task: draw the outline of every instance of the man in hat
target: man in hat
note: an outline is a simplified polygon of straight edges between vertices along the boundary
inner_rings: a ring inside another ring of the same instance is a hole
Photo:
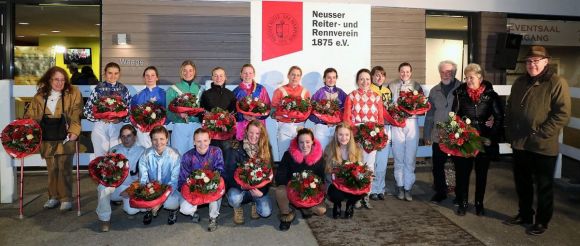
[[[558,138],[561,130],[566,125],[571,115],[571,101],[568,85],[565,79],[556,75],[554,70],[548,66],[550,57],[546,49],[541,46],[531,46],[525,60],[527,73],[518,78],[513,84],[509,98],[506,113],[506,136],[511,143],[514,157],[513,170],[516,189],[519,201],[519,213],[514,217],[503,222],[509,225],[534,225],[527,228],[526,232],[531,235],[539,235],[545,232],[553,213],[553,179],[559,148]],[[534,196],[534,184],[536,185],[537,207],[534,220],[533,200]]]

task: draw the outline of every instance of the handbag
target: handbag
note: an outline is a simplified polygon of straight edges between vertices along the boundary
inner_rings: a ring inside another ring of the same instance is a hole
[[[48,118],[47,114],[43,114],[40,124],[42,131],[42,140],[47,141],[62,141],[66,139],[68,134],[68,124],[65,115],[62,113],[60,118]],[[64,97],[61,97],[62,109],[63,113],[65,109],[64,106]],[[45,112],[48,98],[45,98],[45,102],[44,106],[43,113]]]

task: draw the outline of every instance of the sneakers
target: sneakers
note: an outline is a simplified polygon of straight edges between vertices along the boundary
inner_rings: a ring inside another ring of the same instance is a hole
[[[244,215],[243,208],[241,207],[237,208],[234,208],[234,217],[233,219],[234,223],[239,225],[244,224]]]
[[[108,232],[110,228],[110,221],[100,221],[100,231],[103,232]]]
[[[50,199],[42,206],[46,209],[52,209],[57,207],[60,203],[58,200],[54,199]]]
[[[374,194],[370,194],[369,197],[370,199],[375,201],[379,200],[378,194],[372,193]]]
[[[405,195],[404,188],[402,187],[398,187],[398,193],[397,197],[399,200],[403,200],[405,199]]]
[[[254,203],[251,203],[251,218],[254,219],[259,219],[260,217],[260,216],[257,211],[257,207],[256,203],[252,202]]]
[[[405,200],[410,202],[411,201],[413,200],[411,193],[411,190],[405,190],[404,196]]]
[[[192,216],[191,214],[192,218],[191,221],[194,223],[199,223],[200,221],[200,217],[198,213],[196,211]]]
[[[167,224],[170,225],[172,225],[176,223],[177,219],[177,210],[170,210],[169,212]]]
[[[72,210],[72,203],[70,202],[62,202],[60,206],[60,211],[68,211]]]
[[[366,208],[367,209],[371,209],[374,207],[370,204],[370,200],[368,196],[365,196],[362,200],[361,202],[362,206]]]
[[[209,232],[213,232],[213,231],[217,230],[218,225],[217,222],[217,218],[210,218],[209,220],[209,224],[207,229]]]
[[[143,224],[145,225],[149,225],[152,221],[153,217],[153,213],[150,211],[146,211],[144,216],[143,219]]]

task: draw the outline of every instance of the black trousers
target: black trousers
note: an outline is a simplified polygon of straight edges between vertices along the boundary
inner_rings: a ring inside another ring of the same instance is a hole
[[[339,203],[346,200],[348,206],[354,204],[363,197],[366,195],[355,195],[348,193],[342,191],[338,189],[332,184],[328,187],[328,192],[327,192],[329,200],[333,202],[334,203]]]
[[[531,219],[534,214],[533,206],[534,194],[534,184],[536,185],[537,205],[537,212],[535,218],[535,224],[542,224],[547,226],[553,214],[553,186],[554,174],[557,156],[547,156],[523,150],[514,150],[514,160],[513,171],[516,189],[519,200],[519,213],[522,217]]]
[[[462,202],[467,202],[469,197],[468,195],[469,189],[470,175],[475,166],[476,183],[475,200],[476,203],[483,203],[485,192],[487,180],[487,175],[489,167],[490,161],[489,157],[485,153],[481,153],[473,158],[453,157],[454,164],[456,173],[456,186],[455,190],[456,196],[457,201]]]
[[[442,194],[447,194],[448,188],[446,182],[445,172],[444,170],[446,162],[449,156],[441,150],[438,143],[433,143],[432,148],[432,164],[433,166],[432,171],[434,183],[434,188],[437,193]]]

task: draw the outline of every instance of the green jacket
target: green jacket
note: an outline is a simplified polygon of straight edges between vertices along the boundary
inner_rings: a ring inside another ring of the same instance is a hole
[[[521,76],[513,84],[510,95],[507,102],[506,119],[506,136],[511,143],[513,149],[520,150],[524,150],[548,156],[556,156],[559,152],[559,145],[558,140],[559,134],[563,127],[567,125],[571,115],[571,101],[568,84],[565,79],[558,76],[550,69],[546,67],[546,70],[536,77],[531,77],[528,75]]]
[[[181,81],[174,84],[182,93],[190,93],[197,97],[198,105],[201,95],[205,89],[202,85],[201,88],[198,84],[194,82],[190,85],[185,81]],[[168,106],[176,97],[180,95],[171,85],[166,91],[166,101]],[[169,122],[178,123],[185,123],[184,119],[167,109],[167,114]],[[191,122],[200,122],[199,118],[195,116],[191,116],[188,120]]]

